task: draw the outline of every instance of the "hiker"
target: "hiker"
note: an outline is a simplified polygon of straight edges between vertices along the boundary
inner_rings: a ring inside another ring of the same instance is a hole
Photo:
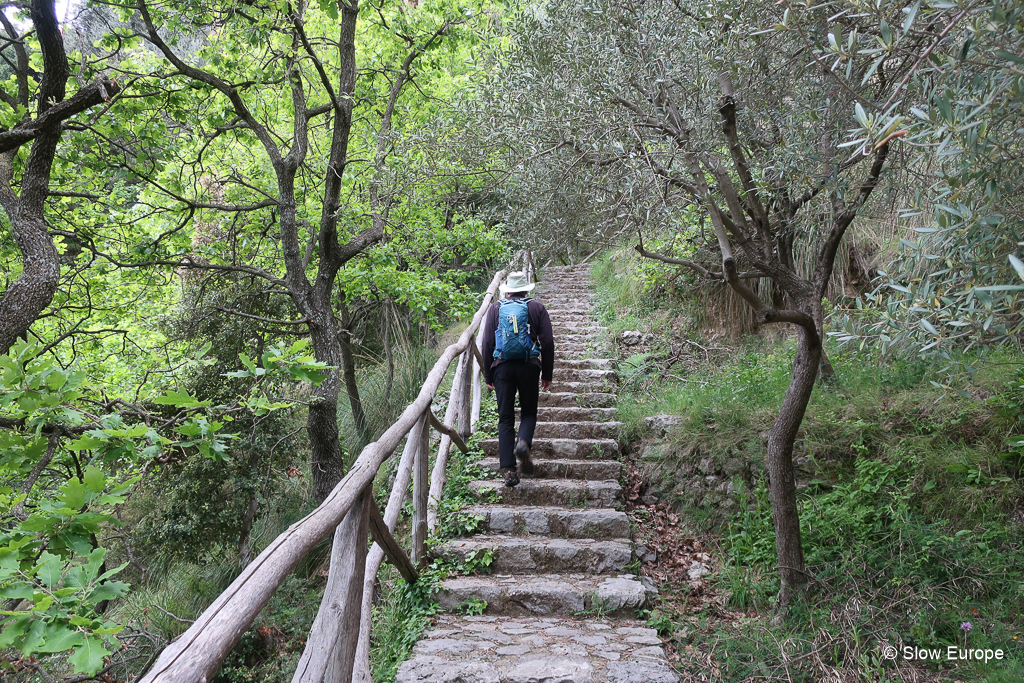
[[[484,370],[485,384],[495,392],[498,409],[499,464],[507,487],[515,487],[519,482],[516,459],[521,463],[522,474],[533,474],[534,467],[530,454],[537,418],[539,383],[546,392],[551,387],[554,361],[554,342],[550,319],[546,308],[539,302],[529,298],[528,294],[535,287],[523,272],[511,272],[499,289],[503,297],[488,309],[483,337],[482,358],[493,360]],[[515,402],[517,391],[519,396],[520,420],[518,435],[515,429]]]

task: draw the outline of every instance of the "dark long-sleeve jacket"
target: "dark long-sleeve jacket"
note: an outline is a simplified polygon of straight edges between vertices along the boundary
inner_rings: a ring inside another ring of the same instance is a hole
[[[532,340],[540,346],[541,354],[539,358],[534,358],[529,361],[541,367],[541,380],[551,381],[553,374],[554,356],[555,352],[552,328],[548,312],[540,302],[531,299],[527,303],[529,324]],[[493,369],[504,360],[493,358],[496,343],[495,334],[498,324],[498,312],[501,304],[500,300],[493,303],[489,309],[485,318],[483,340],[481,351],[483,359],[493,359],[488,368],[484,368],[486,384],[493,384]]]

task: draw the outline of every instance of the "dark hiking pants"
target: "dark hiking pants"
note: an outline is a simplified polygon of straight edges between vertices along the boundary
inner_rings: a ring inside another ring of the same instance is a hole
[[[501,468],[516,467],[516,460],[513,452],[517,437],[531,446],[537,420],[537,411],[541,368],[535,364],[524,361],[505,361],[494,367],[493,376],[499,417],[498,424],[499,456]],[[517,391],[519,396],[520,411],[521,415],[518,436],[515,427],[515,402]]]

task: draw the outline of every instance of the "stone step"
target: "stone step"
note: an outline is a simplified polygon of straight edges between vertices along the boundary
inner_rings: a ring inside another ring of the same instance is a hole
[[[543,422],[593,421],[600,421],[613,420],[616,414],[616,408],[588,408],[566,407],[562,408],[554,407],[540,407],[538,411],[538,423]]]
[[[556,351],[556,356],[562,356],[569,359],[592,358],[614,358],[614,350],[610,341],[604,338],[579,338],[579,335],[555,335],[553,339]],[[578,337],[575,339],[567,339],[567,337]]]
[[[616,354],[611,336],[607,335],[591,335],[563,334],[555,333],[553,337],[557,356],[568,350],[586,350],[591,353],[586,357],[602,358],[615,358]]]
[[[618,459],[619,453],[619,446],[616,440],[608,438],[534,438],[531,450],[532,457],[537,459],[584,460]],[[481,442],[484,454],[488,457],[494,458],[498,457],[498,438],[486,439]]]
[[[443,558],[463,563],[474,554],[491,551],[493,560],[489,566],[492,572],[517,574],[532,573],[616,573],[622,571],[632,560],[632,545],[628,539],[611,539],[607,540],[534,537],[527,538],[503,535],[480,534],[470,537],[449,540],[435,550],[436,554]]]
[[[559,316],[565,314],[585,315],[592,316],[594,312],[594,302],[588,298],[583,298],[576,295],[558,293],[540,297],[541,301],[549,312],[549,315],[553,321],[557,321]]]
[[[593,314],[589,312],[571,313],[562,312],[556,309],[548,309],[551,322],[554,327],[561,325],[587,326],[602,327],[596,320]]]
[[[543,295],[539,297],[554,321],[562,316],[586,317],[592,319],[596,311],[596,305],[592,299],[583,299],[573,296],[567,296],[552,294],[547,296]]]
[[[550,316],[553,320],[560,319],[564,316],[574,317],[578,317],[582,319],[592,319],[591,309],[579,307],[558,305],[554,302],[550,306],[545,302],[545,307],[548,311]]]
[[[615,406],[617,395],[613,393],[601,392],[582,393],[569,392],[540,392],[539,397],[539,407],[598,407],[607,408]]]
[[[464,508],[461,512],[482,517],[480,528],[487,532],[510,535],[539,535],[566,538],[627,538],[630,534],[629,520],[625,512],[607,508],[589,509],[569,509],[560,507],[476,505]]]
[[[567,421],[563,422],[539,422],[535,431],[535,438],[593,439],[617,439],[623,423],[610,421],[603,422],[585,421]]]
[[[571,381],[563,380],[555,373],[549,392],[556,393],[572,393],[577,394],[600,393],[609,393],[613,392],[617,386],[617,381],[604,380],[598,381]]]
[[[613,370],[614,360],[610,358],[600,359],[595,358],[581,359],[569,359],[559,358],[557,352],[554,364],[554,369],[582,369],[605,370]]]
[[[556,319],[554,314],[561,314],[564,312],[573,312],[577,314],[581,314],[592,315],[594,311],[594,303],[592,299],[578,294],[558,292],[552,292],[540,296],[539,298],[551,315],[552,319]]]
[[[594,298],[594,293],[592,289],[584,287],[582,288],[575,284],[561,283],[548,283],[544,287],[537,290],[536,296],[542,300],[547,299],[571,302],[591,303]]]
[[[580,310],[570,306],[563,308],[555,302],[551,306],[545,305],[553,325],[570,322],[580,324],[587,323],[591,325],[597,325],[593,312],[589,310]]]
[[[594,325],[592,319],[581,323],[559,320],[553,323],[552,329],[555,336],[576,334],[588,336],[603,336],[607,334],[609,328],[598,325]]]
[[[573,275],[557,275],[547,278],[537,283],[546,287],[560,286],[589,287],[592,292],[594,287],[590,282],[588,277],[584,275],[583,276],[571,274]]]
[[[591,346],[599,345],[607,347],[611,344],[610,336],[606,334],[585,334],[563,333],[554,333],[553,338],[557,347],[560,344],[566,346],[572,345]]]
[[[589,316],[556,316],[552,315],[551,320],[554,334],[566,334],[571,333],[573,329],[592,327],[604,327],[595,324],[593,318]],[[607,332],[607,328],[600,330],[596,330],[597,333],[603,333]],[[586,329],[579,332],[586,333]]]
[[[616,480],[621,477],[622,464],[616,460],[556,460],[534,459],[535,471],[533,475],[521,475],[525,478],[538,479],[562,479],[585,480]],[[499,470],[499,460],[495,458],[486,458],[478,461],[481,467],[493,470]]]
[[[612,507],[621,501],[622,489],[618,482],[613,480],[599,481],[592,481],[557,479],[535,479],[523,478],[518,486],[508,488],[501,479],[470,481],[467,488],[482,502],[509,505],[555,506],[580,509],[585,508],[603,508]]]
[[[613,370],[581,368],[561,368],[555,375],[556,379],[563,382],[607,382],[611,384],[618,384],[618,373]]]
[[[586,346],[566,346],[556,346],[556,357],[561,359],[570,360],[607,359],[611,356],[609,348],[590,348]]]
[[[453,577],[441,583],[436,598],[442,610],[453,611],[472,599],[487,601],[485,613],[512,616],[525,616],[572,615],[598,606],[610,616],[627,617],[641,609],[655,593],[634,576],[629,574],[596,576],[584,574],[498,575]],[[558,678],[558,681],[592,681],[593,679]],[[653,645],[656,633],[644,635],[652,640],[644,645]],[[445,679],[446,680],[484,681],[484,679],[473,679]],[[634,683],[646,682],[650,679],[635,679]]]
[[[567,273],[563,274],[555,274],[551,277],[546,277],[543,281],[539,281],[538,285],[542,284],[546,287],[560,285],[588,288],[589,291],[593,291],[593,286],[588,275],[580,273]]]

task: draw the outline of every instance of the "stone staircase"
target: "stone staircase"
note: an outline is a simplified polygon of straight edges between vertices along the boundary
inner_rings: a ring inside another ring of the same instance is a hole
[[[678,683],[655,632],[634,618],[655,591],[626,569],[634,559],[629,521],[622,507],[618,434],[621,424],[613,421],[617,382],[608,330],[596,324],[589,311],[592,293],[587,267],[548,268],[535,296],[548,307],[555,337],[556,357],[552,391],[542,393],[532,453],[537,472],[510,490],[498,479],[472,482],[469,486],[482,502],[467,511],[483,518],[477,535],[452,540],[439,548],[442,555],[463,560],[473,551],[492,550],[491,574],[454,577],[442,583],[437,598],[442,609],[454,613],[470,599],[488,603],[483,616],[444,615],[414,648],[414,657],[400,666],[397,683]],[[484,441],[485,466],[497,470],[497,439]]]

